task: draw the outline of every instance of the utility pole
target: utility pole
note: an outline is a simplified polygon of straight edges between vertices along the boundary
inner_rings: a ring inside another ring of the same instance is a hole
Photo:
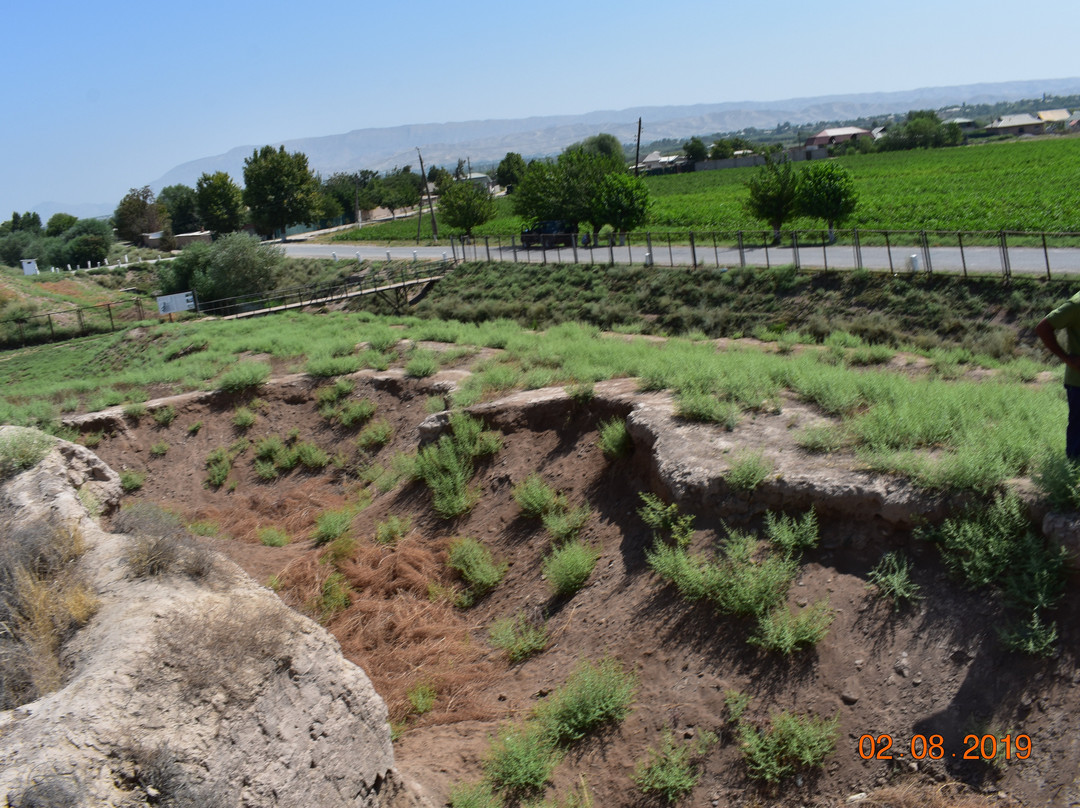
[[[635,169],[635,177],[639,176],[640,152],[641,131],[642,125],[642,120],[639,116],[637,135],[634,171]]]
[[[436,219],[432,201],[422,157],[419,147],[415,147],[417,151],[420,164],[421,175],[423,179],[425,190],[427,195],[432,225],[433,240],[437,242],[438,236]],[[419,224],[418,227],[418,234],[417,241],[419,241]],[[422,203],[421,205],[421,213],[422,211]]]

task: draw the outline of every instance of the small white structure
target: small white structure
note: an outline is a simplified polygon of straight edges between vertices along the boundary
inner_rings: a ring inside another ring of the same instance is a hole
[[[21,265],[24,276],[35,275],[39,274],[39,270],[37,266],[36,259],[21,259]]]
[[[190,291],[188,292],[159,296],[156,298],[158,306],[158,310],[160,314],[170,314],[174,312],[186,311],[195,309],[195,300],[194,293]]]

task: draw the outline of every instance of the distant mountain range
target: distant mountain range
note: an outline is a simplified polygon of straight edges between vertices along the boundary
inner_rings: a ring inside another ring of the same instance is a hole
[[[325,177],[339,171],[349,172],[362,169],[385,170],[410,164],[418,168],[416,146],[422,149],[426,166],[441,165],[452,168],[458,159],[468,157],[474,166],[498,162],[510,150],[531,158],[556,154],[568,145],[600,132],[609,132],[627,144],[636,138],[638,117],[642,118],[642,144],[667,138],[685,139],[695,135],[737,132],[745,128],[771,129],[784,122],[803,127],[919,109],[933,109],[1080,93],[1080,77],[927,88],[906,91],[825,96],[765,102],[746,101],[677,106],[654,106],[572,115],[505,120],[486,120],[362,129],[343,134],[295,139],[271,144],[307,154],[311,168]],[[180,183],[192,186],[203,172],[225,171],[242,185],[243,162],[260,144],[238,146],[225,153],[183,163],[149,184],[156,192],[169,185]]]

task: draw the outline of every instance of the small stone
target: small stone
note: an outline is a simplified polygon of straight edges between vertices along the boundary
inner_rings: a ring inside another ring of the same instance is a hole
[[[910,772],[915,773],[919,771],[919,765],[917,761],[910,761],[908,764],[908,768]]]
[[[501,702],[505,702],[507,700],[507,696],[504,694],[500,693],[497,698],[497,700]]]
[[[847,797],[846,802],[850,804],[859,802],[864,801],[869,798],[867,792],[858,792]]]

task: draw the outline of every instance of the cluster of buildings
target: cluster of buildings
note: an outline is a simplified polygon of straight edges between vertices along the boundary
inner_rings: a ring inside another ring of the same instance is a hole
[[[999,117],[983,128],[975,120],[956,117],[941,122],[945,124],[956,124],[963,132],[968,133],[983,130],[989,135],[1004,135],[1008,136],[1035,135],[1045,134],[1050,126],[1062,131],[1080,131],[1080,111],[1070,113],[1067,109],[1041,110],[1033,115],[1029,113],[1012,114]],[[878,127],[872,130],[849,126],[847,127],[827,128],[807,139],[804,145],[809,148],[833,145],[866,137],[877,139],[886,135],[886,127]]]

